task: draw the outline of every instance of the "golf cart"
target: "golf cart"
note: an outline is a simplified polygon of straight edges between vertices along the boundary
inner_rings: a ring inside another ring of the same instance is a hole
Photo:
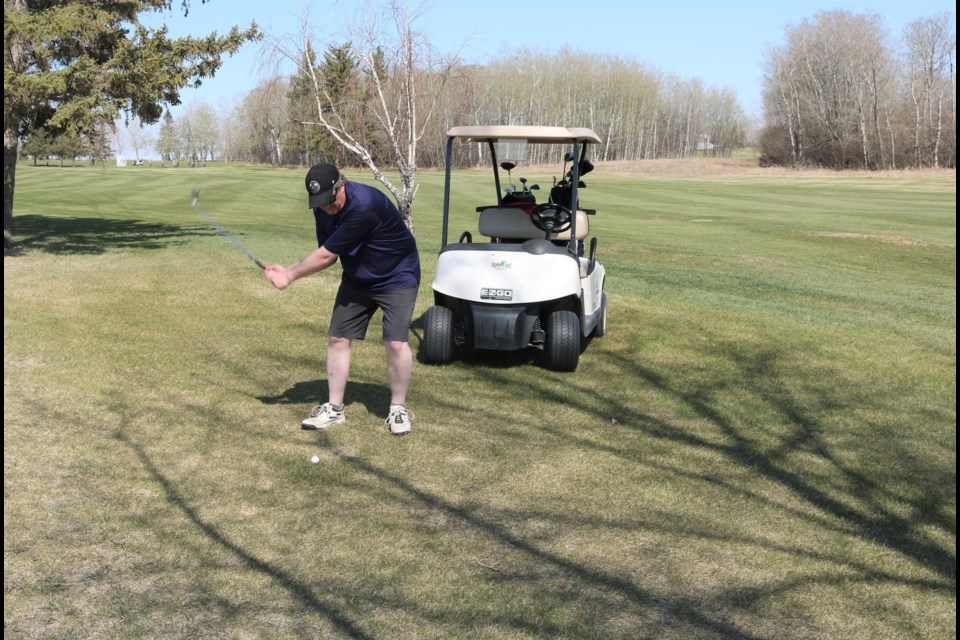
[[[596,259],[597,237],[590,238],[588,254],[584,256],[590,218],[597,212],[579,207],[579,191],[586,186],[580,178],[594,167],[587,158],[587,146],[601,142],[594,132],[585,128],[498,125],[453,127],[447,134],[442,240],[433,283],[434,305],[427,309],[420,355],[426,363],[443,364],[450,362],[459,349],[513,351],[531,348],[541,350],[545,368],[561,371],[574,371],[578,365],[582,343],[589,336],[603,336],[606,330],[605,267]],[[483,144],[493,167],[495,194],[491,204],[475,206],[476,221],[453,242],[448,242],[451,213],[451,179],[454,142]],[[514,186],[510,172],[527,159],[528,145],[552,145],[539,148],[538,162],[556,159],[563,162],[563,172],[540,204],[534,192],[541,188],[520,177],[521,187]],[[507,172],[507,185],[502,189],[500,169]]]

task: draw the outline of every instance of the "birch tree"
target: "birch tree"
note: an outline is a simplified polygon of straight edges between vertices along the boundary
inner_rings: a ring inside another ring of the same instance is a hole
[[[945,131],[945,124],[952,123],[955,147],[956,124],[956,41],[955,24],[946,12],[933,17],[915,21],[908,25],[904,32],[910,88],[914,109],[914,153],[917,166],[930,165],[938,168],[941,163],[941,152]]]
[[[424,34],[414,27],[423,12],[423,5],[412,7],[406,0],[390,0],[382,5],[370,3],[363,8],[360,21],[346,25],[350,47],[369,87],[369,114],[388,146],[388,158],[378,158],[371,143],[371,136],[364,123],[358,131],[356,119],[348,117],[349,105],[339,103],[331,93],[319,68],[306,66],[315,101],[314,119],[300,124],[322,127],[392,194],[407,226],[413,231],[413,205],[417,190],[418,148],[435,112],[442,93],[456,60],[438,55]],[[277,41],[276,52],[298,65],[303,60],[319,59],[317,48],[313,42],[307,16],[301,12],[301,41],[292,47]],[[399,185],[384,173],[389,166],[399,174]]]

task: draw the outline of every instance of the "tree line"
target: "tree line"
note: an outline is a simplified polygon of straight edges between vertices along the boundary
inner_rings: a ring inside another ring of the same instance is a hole
[[[420,77],[422,101],[432,100],[433,116],[416,151],[418,167],[442,167],[445,130],[461,124],[554,124],[591,127],[604,141],[596,151],[598,161],[727,156],[750,141],[760,149],[763,164],[870,169],[956,167],[956,41],[952,15],[945,13],[911,22],[897,40],[889,36],[879,15],[829,10],[786,29],[784,44],[764,52],[763,123],[755,132],[735,95],[728,89],[707,86],[701,79],[684,80],[621,57],[565,50],[557,53],[520,49],[484,65],[455,65],[443,80],[425,73]],[[241,100],[216,128],[205,104],[181,116],[175,127],[184,133],[176,157],[220,159],[304,166],[323,160],[349,165],[357,160],[322,127],[316,125],[316,106],[303,61],[299,74],[264,80]],[[373,122],[371,85],[348,44],[330,45],[314,69],[331,98],[341,106],[337,115],[345,128],[366,140],[378,164],[389,164],[391,142]],[[466,166],[484,162],[483,147],[459,148],[456,164]],[[558,158],[536,156],[547,152],[534,147],[530,163],[553,162]],[[185,132],[200,130],[208,133],[191,139]]]
[[[622,57],[567,50],[552,53],[522,48],[483,65],[454,64],[440,74],[424,67],[417,76],[419,109],[432,115],[416,148],[416,167],[442,167],[446,129],[462,124],[550,124],[591,127],[604,142],[595,151],[597,161],[726,156],[749,143],[759,147],[763,164],[876,169],[956,166],[956,120],[955,31],[951,15],[945,13],[911,22],[898,40],[889,36],[879,15],[826,11],[786,29],[784,43],[764,52],[763,121],[755,131],[732,90],[707,85],[700,79],[682,79]],[[152,146],[164,163],[199,165],[215,160],[306,166],[322,160],[344,165],[357,164],[356,156],[316,121],[318,106],[311,78],[317,78],[335,108],[338,125],[365,144],[377,166],[392,166],[392,140],[385,134],[372,103],[377,97],[370,69],[359,62],[353,43],[329,44],[318,61],[302,50],[296,74],[265,79],[223,114],[202,102],[194,104],[174,120],[167,111]],[[105,148],[102,141],[52,140],[40,129],[23,146],[28,154],[79,154]],[[457,166],[483,163],[483,147],[458,148]],[[390,56],[373,57],[384,76],[401,73]],[[126,129],[138,155],[146,150],[142,131]],[[530,163],[558,161],[544,150],[534,147]]]
[[[422,101],[431,101],[432,116],[417,147],[417,167],[443,167],[446,130],[464,124],[546,124],[590,127],[604,140],[596,151],[598,161],[707,156],[725,157],[746,144],[748,118],[731,90],[706,86],[700,79],[683,80],[619,57],[569,51],[553,54],[540,51],[520,50],[485,65],[454,65],[444,77],[423,73],[418,79]],[[306,166],[319,161],[331,161],[343,165],[355,164],[357,159],[322,126],[318,126],[314,93],[303,64],[298,75],[264,79],[215,124],[210,105],[198,102],[174,121],[166,115],[154,148],[165,161],[212,159]],[[377,164],[390,166],[391,142],[376,122],[370,103],[375,98],[367,76],[351,54],[351,44],[330,45],[314,69],[338,107],[337,120],[352,134],[365,140]],[[460,149],[456,161],[459,167],[484,162],[483,148]],[[545,151],[531,147],[530,163],[553,162],[560,158],[537,156]]]
[[[878,15],[834,11],[824,12],[787,29],[784,44],[766,52],[763,88],[764,126],[760,141],[764,161],[773,164],[838,168],[885,169],[956,166],[956,34],[954,17],[946,12],[908,24],[898,41],[891,41]]]

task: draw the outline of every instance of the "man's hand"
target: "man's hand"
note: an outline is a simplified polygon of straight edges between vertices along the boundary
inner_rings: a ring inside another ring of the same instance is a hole
[[[279,290],[283,290],[289,286],[291,280],[284,267],[279,264],[271,264],[266,267],[263,272],[266,278]]]
[[[272,264],[264,268],[264,275],[276,288],[282,290],[286,288],[293,282],[301,278],[311,275],[329,267],[337,261],[338,255],[331,253],[323,247],[319,247],[302,259],[288,267],[284,267],[279,264]]]

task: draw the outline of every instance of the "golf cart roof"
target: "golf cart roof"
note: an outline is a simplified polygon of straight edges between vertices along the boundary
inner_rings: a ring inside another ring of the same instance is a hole
[[[600,139],[595,132],[587,128],[570,128],[549,126],[501,125],[491,125],[487,126],[460,126],[451,128],[447,133],[448,137],[457,138],[469,142],[481,142],[496,141],[502,139],[524,139],[531,143],[559,143],[577,141],[585,142],[600,143]]]

